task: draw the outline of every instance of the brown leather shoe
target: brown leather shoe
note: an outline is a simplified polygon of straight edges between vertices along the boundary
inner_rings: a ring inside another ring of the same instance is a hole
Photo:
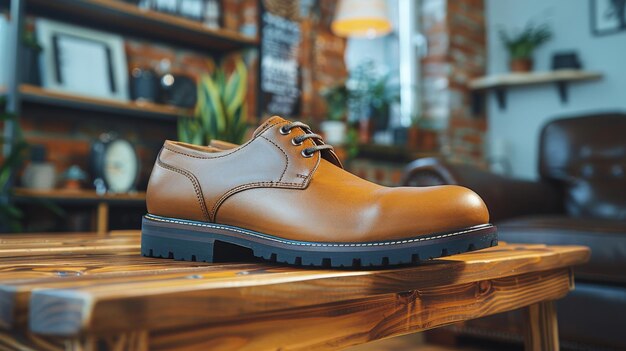
[[[480,197],[468,189],[457,186],[446,186],[419,188],[387,188],[361,179],[345,171],[331,147],[325,143],[304,124],[273,117],[256,130],[252,139],[241,146],[217,142],[209,146],[198,146],[167,140],[158,157],[149,182],[147,193],[148,213],[142,221],[142,255],[213,262],[219,256],[229,256],[234,248],[243,248],[258,257],[292,264],[334,266],[371,266],[408,263],[497,245],[496,228],[488,223],[488,211]]]

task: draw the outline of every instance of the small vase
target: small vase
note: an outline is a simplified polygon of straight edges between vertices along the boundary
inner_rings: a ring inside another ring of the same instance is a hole
[[[532,70],[533,66],[533,60],[529,58],[526,58],[522,59],[512,59],[510,62],[510,70],[513,72],[529,72]]]
[[[325,142],[332,145],[340,145],[344,144],[346,138],[346,134],[347,128],[345,123],[341,121],[323,121],[320,126],[322,133],[324,136]]]

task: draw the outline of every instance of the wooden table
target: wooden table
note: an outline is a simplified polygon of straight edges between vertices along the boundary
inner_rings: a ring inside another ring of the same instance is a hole
[[[526,309],[528,331],[527,346],[528,350],[557,350],[558,346],[556,315],[552,301],[566,295],[573,287],[572,266],[587,261],[589,249],[576,246],[506,245],[431,261],[419,266],[374,270],[326,270],[290,267],[255,262],[245,263],[211,264],[139,257],[139,232],[121,232],[102,237],[92,234],[0,235],[0,350],[332,350],[393,336],[421,331],[461,321],[520,308]]]

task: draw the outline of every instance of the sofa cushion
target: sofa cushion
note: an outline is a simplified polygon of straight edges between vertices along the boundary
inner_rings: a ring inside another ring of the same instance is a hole
[[[626,350],[626,333],[622,332],[626,323],[626,287],[581,283],[577,283],[574,291],[557,301],[559,335],[563,349],[584,350]],[[463,334],[502,340],[522,340],[524,333],[524,320],[520,309],[510,312],[497,314],[457,324],[454,330]],[[585,308],[579,308],[584,304]]]
[[[626,221],[584,218],[575,218],[564,216],[533,216],[529,217],[522,217],[497,223],[499,231],[499,240],[514,243],[541,243],[555,245],[581,245],[588,246],[591,250],[591,257],[588,263],[575,269],[577,279],[593,281],[603,281],[615,283],[626,283]]]

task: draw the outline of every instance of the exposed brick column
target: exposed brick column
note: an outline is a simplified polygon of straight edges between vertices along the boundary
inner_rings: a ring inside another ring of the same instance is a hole
[[[470,163],[484,164],[484,143],[487,124],[485,114],[473,116],[471,110],[471,93],[467,85],[471,79],[484,75],[486,62],[486,42],[484,8],[484,0],[423,0],[422,5],[422,30],[429,44],[429,54],[422,59],[424,81],[423,96],[424,116],[436,126],[445,129],[441,136],[441,150],[450,160]]]

